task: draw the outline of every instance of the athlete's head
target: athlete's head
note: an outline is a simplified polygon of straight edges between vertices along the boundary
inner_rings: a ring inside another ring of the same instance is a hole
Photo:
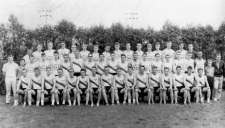
[[[152,73],[155,74],[157,73],[157,68],[158,67],[154,66],[152,68]]]
[[[176,69],[177,74],[180,74],[181,72],[181,66],[177,66]]]
[[[102,54],[99,54],[99,59],[100,61],[104,61],[104,54],[100,53]]]
[[[144,65],[139,65],[139,69],[140,73],[144,73],[145,72],[145,68]]]
[[[160,61],[161,57],[160,59],[160,54],[158,53],[156,53],[155,56],[156,61]]]
[[[56,51],[54,51],[54,56],[55,60],[58,60],[59,58],[59,53]]]
[[[42,44],[38,44],[37,47],[37,51],[39,51],[39,53],[42,49]]]
[[[109,72],[109,67],[107,66],[105,66],[104,69],[105,74],[108,74]]]
[[[148,51],[152,51],[152,44],[151,43],[147,43],[147,49]]]
[[[42,61],[45,61],[46,59],[46,54],[44,53],[42,53],[41,56]]]
[[[69,59],[69,54],[65,54],[63,55],[64,59],[64,62],[68,62],[70,58]]]
[[[164,72],[166,76],[169,75],[169,68],[168,67],[164,67]]]
[[[155,47],[156,50],[160,50],[160,43],[158,42],[156,42]]]
[[[121,68],[119,67],[117,67],[117,75],[121,75],[122,73]]]
[[[40,67],[35,67],[34,70],[34,74],[35,76],[39,76],[41,74],[40,69]]]
[[[87,50],[87,45],[88,44],[84,43],[82,45],[82,50]]]
[[[221,55],[222,54],[218,53],[216,55],[216,61],[220,61],[221,59]]]
[[[203,75],[203,69],[202,68],[198,68],[198,75],[201,76]]]
[[[147,59],[147,53],[143,53],[142,58],[143,56],[143,61],[146,61]]]
[[[86,70],[85,69],[81,69],[80,74],[81,72],[81,76],[84,76],[82,77],[86,76]]]
[[[69,71],[70,76],[74,76],[74,69],[72,68],[70,68]]]
[[[92,69],[92,73],[94,76],[97,72],[97,70],[96,66],[93,66]]]
[[[141,51],[142,45],[141,43],[137,43],[137,50],[140,51]]]
[[[52,50],[53,48],[53,43],[52,42],[48,42],[47,46],[48,48],[48,50]]]
[[[212,64],[212,59],[208,59],[207,62],[207,66],[211,66]]]
[[[176,56],[177,59],[181,59],[181,51],[177,51]]]
[[[188,45],[188,51],[192,52],[193,50],[193,44],[191,43],[189,44]]]
[[[134,52],[133,55],[133,59],[136,60],[138,59],[138,55],[137,52]]]
[[[110,52],[110,45],[106,45],[105,48],[105,52]]]
[[[13,62],[13,56],[14,55],[10,54],[8,56],[8,62]]]
[[[198,51],[197,56],[199,57],[197,58],[202,58],[203,54],[202,51]]]
[[[63,69],[61,67],[57,69],[58,76],[63,76]]]
[[[131,64],[128,64],[128,73],[132,73],[133,72],[133,68]]]
[[[192,68],[191,66],[188,66],[187,71],[188,74],[191,74],[193,69]]]
[[[93,57],[93,56],[90,52],[88,55],[88,61],[92,61]]]
[[[72,53],[75,53],[77,50],[77,46],[76,45],[72,45],[71,48]]]
[[[131,50],[131,44],[130,43],[126,43],[126,50]]]
[[[99,48],[98,45],[94,45],[93,51],[96,53],[98,53]]]
[[[181,50],[184,49],[184,43],[182,41],[179,45],[179,49]]]
[[[125,54],[121,54],[121,62],[125,62],[126,60],[126,55]]]
[[[172,45],[172,42],[171,41],[167,41],[167,44],[166,45],[168,49],[171,49]]]
[[[65,42],[63,40],[61,43],[61,47],[62,49],[66,48]]]
[[[115,44],[115,48],[116,52],[118,50],[120,50],[120,44],[121,43],[117,42]]]
[[[111,53],[111,60],[115,60],[115,53]]]
[[[51,73],[51,68],[52,67],[48,66],[47,65],[46,70],[47,75],[50,75]]]
[[[20,62],[20,66],[25,66],[25,64],[26,64],[24,59],[21,59]]]

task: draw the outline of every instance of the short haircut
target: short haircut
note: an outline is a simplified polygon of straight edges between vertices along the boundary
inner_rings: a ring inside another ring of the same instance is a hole
[[[177,66],[176,69],[181,68],[181,66]]]
[[[188,69],[193,69],[192,66],[188,66],[187,70]]]

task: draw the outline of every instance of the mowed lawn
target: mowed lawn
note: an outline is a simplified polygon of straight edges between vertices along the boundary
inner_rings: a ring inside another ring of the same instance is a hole
[[[105,106],[95,107],[91,108],[90,106],[79,106],[72,107],[64,106],[50,107],[52,106],[38,107],[33,106],[31,107],[21,107],[23,106],[13,107],[12,105],[8,105],[4,104],[4,97],[0,95],[0,128],[155,128],[220,128],[225,128],[225,95],[220,102],[209,104],[202,104],[180,105],[173,105],[169,104],[165,105],[156,104],[152,105],[143,104],[139,105],[125,105]]]

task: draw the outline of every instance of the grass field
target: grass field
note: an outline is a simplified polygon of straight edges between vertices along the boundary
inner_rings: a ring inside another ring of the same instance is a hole
[[[223,93],[223,99],[219,102],[208,104],[194,104],[183,106],[185,105],[173,105],[169,104],[165,105],[156,104],[152,105],[143,104],[139,105],[129,105],[107,106],[93,107],[93,108],[85,106],[77,106],[73,107],[63,106],[52,107],[48,106],[38,108],[34,106],[30,107],[21,107],[23,106],[13,107],[12,105],[8,105],[4,104],[4,97],[0,95],[0,128],[155,128],[220,128],[225,128],[225,97]]]

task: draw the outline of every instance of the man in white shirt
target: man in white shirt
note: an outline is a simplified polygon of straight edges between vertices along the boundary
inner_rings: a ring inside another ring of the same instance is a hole
[[[114,52],[115,58],[120,58],[122,53],[121,49],[120,51],[120,46],[119,42],[116,42],[115,44],[115,48]]]
[[[165,56],[168,55],[169,55],[171,60],[174,59],[175,55],[175,51],[171,48],[172,46],[172,42],[170,41],[168,41],[166,46],[167,46],[162,52],[163,56],[163,60],[165,60]]]
[[[106,61],[109,61],[111,58],[110,48],[111,48],[109,44],[107,45],[106,45],[104,49],[106,50],[103,52],[104,57]]]
[[[155,55],[153,53],[152,48],[152,44],[151,43],[147,43],[147,52],[146,53],[147,57],[147,61],[150,62],[154,61]]]
[[[124,53],[126,57],[128,62],[131,62],[132,60],[133,55],[133,51],[131,49],[131,44],[130,43],[126,43],[126,51],[125,49]]]
[[[179,45],[179,50],[176,52],[180,52],[181,59],[185,59],[187,54],[187,52],[184,48],[184,43],[182,41]]]
[[[48,42],[47,46],[47,50],[44,51],[44,52],[46,56],[46,60],[50,62],[54,60],[54,54],[55,50],[53,48],[53,43],[52,42]]]
[[[27,54],[22,58],[24,59],[26,64],[30,63],[30,58],[32,55],[32,49],[27,49]]]
[[[2,69],[4,77],[5,77],[6,93],[6,104],[9,104],[10,102],[11,89],[12,89],[13,95],[15,99],[16,91],[16,85],[17,73],[19,68],[18,64],[16,64],[13,60],[13,56],[11,55],[9,55],[8,60],[8,62],[4,64]],[[16,101],[14,98],[14,103],[15,105],[18,103],[15,103]]]
[[[36,62],[37,61],[41,61],[41,54],[43,53],[42,50],[42,45],[40,44],[37,45],[37,50],[31,54],[34,56]]]
[[[90,53],[87,49],[87,44],[83,43],[82,46],[82,50],[80,52],[81,57],[84,63],[85,61],[86,63],[89,53]]]
[[[137,43],[137,47],[136,45],[137,49],[136,52],[138,56],[138,59],[141,60],[142,60],[143,51],[142,50],[142,44],[141,43]]]
[[[67,49],[64,41],[62,42],[61,43],[61,47],[62,48],[58,49],[59,56],[61,60],[62,59],[63,61],[64,56],[62,55],[67,54],[71,53],[70,52],[69,49]]]

